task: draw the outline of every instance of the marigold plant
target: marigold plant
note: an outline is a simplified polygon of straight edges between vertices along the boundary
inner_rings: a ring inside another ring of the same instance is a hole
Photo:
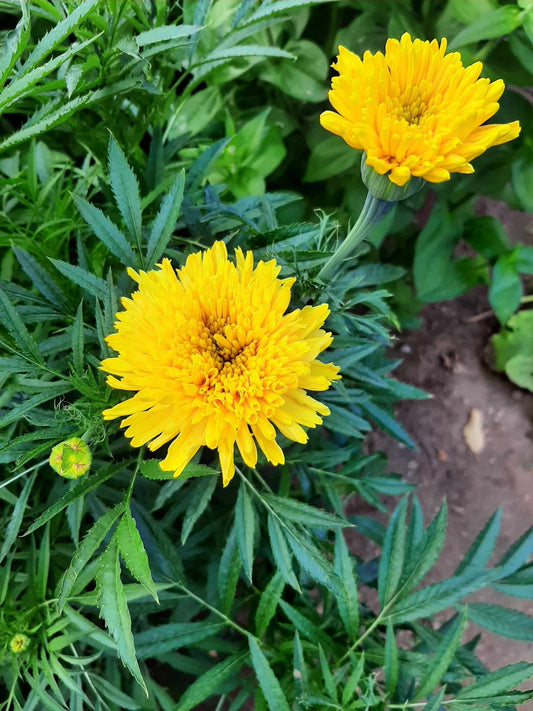
[[[399,40],[387,39],[385,54],[366,51],[362,59],[341,45],[337,61],[333,66],[340,74],[333,78],[329,99],[337,113],[330,111],[321,114],[322,127],[343,138],[351,147],[366,151],[366,163],[381,175],[386,174],[395,185],[402,186],[413,176],[435,183],[449,180],[451,172],[470,173],[474,170],[470,162],[490,147],[512,140],[519,135],[520,127],[518,120],[508,124],[485,124],[499,109],[498,101],[504,90],[503,80],[492,82],[486,78],[479,78],[483,66],[480,61],[464,68],[459,52],[445,54],[447,42],[413,40],[407,32]]]
[[[176,271],[166,258],[158,270],[137,273],[130,269],[129,274],[140,286],[130,299],[123,299],[124,311],[117,315],[116,331],[106,341],[120,355],[103,361],[102,368],[110,374],[108,382],[112,387],[137,392],[134,396],[103,412],[106,420],[126,416],[122,423],[133,446],[148,444],[152,451],[171,441],[161,468],[178,476],[203,444],[218,450],[225,486],[234,476],[234,447],[236,443],[246,465],[255,467],[257,459],[256,442],[272,465],[283,463],[284,455],[276,440],[276,428],[289,439],[302,443],[308,441],[304,427],[316,427],[329,412],[327,407],[306,394],[306,390],[325,391],[338,376],[337,366],[318,361],[317,356],[331,344],[332,336],[321,328],[329,312],[328,305],[309,306],[287,313],[294,279],[277,279],[280,269],[274,261],[259,262],[254,269],[252,252],[236,251],[236,265],[229,261],[224,243],[219,241],[210,249],[189,256],[183,269]]]

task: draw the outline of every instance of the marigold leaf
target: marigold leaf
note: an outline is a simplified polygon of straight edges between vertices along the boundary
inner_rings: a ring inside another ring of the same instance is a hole
[[[323,528],[327,529],[339,527],[350,527],[352,524],[335,515],[296,500],[285,498],[271,494],[266,494],[264,497],[265,501],[277,512],[282,519],[287,519],[296,523],[314,528]]]
[[[268,705],[270,711],[291,711],[286,697],[267,659],[261,650],[257,642],[253,637],[249,637],[249,644],[252,663],[256,673],[260,686]]]
[[[135,266],[137,262],[137,258],[125,236],[121,232],[115,224],[98,208],[80,196],[74,194],[72,198],[76,207],[84,220],[96,236],[112,254],[120,260],[123,265],[128,266]]]
[[[380,560],[378,579],[378,599],[382,609],[392,597],[400,580],[404,562],[406,530],[406,515],[408,500],[406,496],[397,506],[390,519],[386,532]]]
[[[170,190],[163,198],[160,209],[153,223],[147,247],[146,263],[147,269],[151,269],[159,261],[165,250],[176,224],[177,219],[179,215],[184,192],[185,182],[185,172],[182,170],[178,175]]]
[[[285,581],[298,592],[302,592],[292,566],[292,561],[290,552],[284,535],[277,521],[272,514],[268,514],[268,529],[272,553],[277,566]]]
[[[37,363],[42,364],[43,360],[42,356],[39,350],[39,346],[30,334],[19,315],[2,288],[0,288],[0,321],[20,348],[24,355],[31,356]]]
[[[529,642],[533,641],[533,618],[523,612],[501,606],[488,603],[470,603],[467,608],[467,613],[468,619],[491,632],[507,638],[527,641]]]
[[[316,546],[312,544],[292,527],[290,527],[287,537],[288,542],[291,548],[293,553],[301,567],[313,578],[319,583],[325,586],[336,595],[342,587],[342,584],[332,565]]]
[[[385,647],[385,662],[384,664],[385,688],[390,700],[393,695],[397,687],[399,670],[398,663],[398,649],[396,643],[394,627],[389,619],[387,626]]]
[[[141,235],[142,213],[139,185],[135,174],[131,168],[122,150],[115,139],[111,136],[108,149],[110,182],[116,202],[125,224],[131,236],[135,240],[137,245],[141,245],[142,233]]]
[[[502,693],[530,679],[533,675],[533,664],[525,662],[518,662],[518,663],[507,666],[485,675],[473,683],[459,690],[455,698],[458,700],[470,700],[474,701],[481,698],[493,697]]]
[[[62,290],[48,273],[43,268],[34,257],[21,247],[14,246],[13,251],[23,270],[30,279],[37,290],[52,304],[60,309],[65,309],[68,304],[68,299]]]
[[[359,604],[356,580],[354,572],[354,560],[351,556],[348,549],[342,532],[337,529],[336,534],[334,557],[334,568],[342,581],[343,587],[336,597],[340,615],[347,632],[354,641],[359,633]]]
[[[235,595],[238,580],[241,568],[241,559],[237,545],[234,525],[229,534],[221,556],[218,572],[217,580],[217,584],[219,603],[224,613],[228,614],[231,609]]]
[[[247,656],[246,654],[237,654],[228,658],[211,668],[195,680],[187,689],[176,706],[175,711],[190,711],[195,708],[206,699],[215,694],[223,683],[238,673],[245,661]],[[285,711],[280,708],[279,711]]]
[[[202,479],[191,483],[192,492],[182,526],[181,539],[183,545],[185,543],[193,528],[196,523],[205,510],[215,490],[217,483],[216,477],[211,477],[206,480]]]
[[[138,659],[152,658],[183,647],[191,646],[219,633],[226,627],[225,623],[218,622],[214,623],[206,620],[199,622],[172,623],[156,626],[135,635],[135,642]]]
[[[266,631],[271,621],[275,614],[278,605],[281,599],[286,583],[279,569],[271,579],[265,588],[261,595],[255,616],[255,621],[256,633],[260,638]]]
[[[69,280],[96,298],[104,299],[107,292],[107,285],[105,281],[82,268],[57,259],[50,258],[50,260],[58,270]]]
[[[238,545],[244,570],[250,582],[252,581],[253,552],[256,522],[255,511],[245,484],[241,481],[235,511],[235,528]]]
[[[142,688],[146,691],[146,687],[136,658],[134,641],[131,626],[131,619],[120,575],[120,567],[118,543],[116,535],[114,535],[105,551],[100,557],[96,574],[96,583],[100,614],[116,644],[118,655]]]
[[[37,474],[35,470],[27,480],[19,496],[18,496],[6,530],[5,535],[0,553],[0,563],[2,562],[17,538],[22,522],[24,515],[28,498]]]
[[[159,602],[156,588],[153,582],[147,555],[142,540],[130,511],[126,510],[122,516],[121,520],[116,529],[116,536],[120,554],[127,566],[130,572],[147,590],[157,602]]]
[[[493,514],[466,553],[463,559],[455,571],[454,575],[456,576],[466,572],[470,573],[483,570],[489,561],[498,537],[502,512],[501,507]]]

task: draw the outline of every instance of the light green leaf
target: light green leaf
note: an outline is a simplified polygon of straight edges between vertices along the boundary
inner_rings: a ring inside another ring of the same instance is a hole
[[[140,33],[135,36],[135,41],[139,47],[149,45],[160,42],[168,42],[172,40],[182,40],[200,31],[202,27],[191,25],[167,25],[153,28],[149,30]]]
[[[299,584],[292,567],[292,561],[290,552],[285,537],[279,524],[272,514],[268,514],[268,529],[272,553],[279,571],[286,582],[298,592],[301,592]]]
[[[270,711],[291,711],[286,697],[265,656],[254,638],[249,637],[249,644],[252,663],[256,673],[259,684],[267,702]]]
[[[517,271],[515,262],[514,255],[510,254],[504,254],[498,258],[493,268],[489,289],[489,301],[498,319],[501,323],[505,323],[509,318],[519,307],[523,291],[521,278]]]
[[[504,692],[530,679],[533,675],[533,665],[526,662],[520,662],[502,668],[483,676],[472,684],[458,691],[455,698],[458,700],[475,700],[479,698],[493,697]]]
[[[399,669],[398,664],[398,649],[396,643],[394,627],[389,619],[387,625],[387,629],[385,647],[385,662],[384,666],[385,684],[385,688],[390,700],[392,698],[397,686]]]
[[[501,37],[514,31],[520,24],[520,13],[519,8],[511,5],[507,5],[493,10],[482,15],[473,23],[458,33],[451,41],[448,46],[449,51],[455,50],[465,45],[489,39]]]
[[[116,536],[120,554],[127,566],[130,572],[148,591],[153,597],[158,602],[158,595],[153,581],[147,556],[142,539],[139,533],[135,521],[128,509],[123,515],[120,522],[116,530]]]
[[[159,460],[150,459],[142,462],[140,467],[140,471],[143,476],[149,479],[156,480],[172,480],[181,481],[193,478],[207,476],[214,476],[219,472],[205,465],[191,463],[186,466],[183,471],[178,477],[174,477],[174,472],[161,470]]]

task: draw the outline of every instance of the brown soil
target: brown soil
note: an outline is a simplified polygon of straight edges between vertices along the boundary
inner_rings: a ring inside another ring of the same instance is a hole
[[[488,365],[487,346],[491,334],[498,330],[498,324],[491,314],[485,287],[478,287],[455,301],[427,305],[421,315],[424,323],[419,330],[404,333],[393,349],[393,356],[404,358],[395,375],[399,380],[420,387],[433,396],[429,401],[403,401],[396,410],[397,419],[417,443],[418,451],[412,451],[380,433],[373,433],[368,441],[369,451],[385,451],[389,460],[389,470],[398,472],[418,487],[417,492],[427,519],[434,516],[445,496],[449,507],[448,539],[436,569],[429,575],[429,582],[451,575],[466,550],[493,512],[501,505],[503,513],[500,535],[492,563],[533,523],[533,395],[516,387],[503,376],[492,371]],[[533,662],[533,644],[505,639],[484,632],[484,637],[478,648],[478,654],[487,666],[492,669],[521,660]],[[476,455],[466,445],[463,430],[473,407],[483,413],[484,449]],[[532,242],[530,215],[526,221],[524,213],[510,213],[505,221],[511,234],[525,242]],[[533,614],[533,602],[506,597],[491,591],[484,591],[472,599],[501,604]],[[494,203],[482,207],[483,213],[500,215],[502,204]],[[468,637],[479,631],[473,624],[468,625]],[[533,702],[520,707],[533,711]],[[353,540],[354,550],[365,544]]]

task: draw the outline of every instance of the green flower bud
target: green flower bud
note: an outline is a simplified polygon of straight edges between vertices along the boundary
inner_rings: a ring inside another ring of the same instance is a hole
[[[366,165],[366,153],[362,153],[361,168],[362,179],[369,192],[376,198],[389,202],[396,202],[410,197],[423,188],[425,182],[423,178],[411,177],[404,186],[399,186],[392,182],[387,175],[381,175],[375,171],[373,167]]]
[[[76,479],[82,476],[88,472],[90,468],[92,459],[90,450],[87,444],[81,439],[76,436],[57,445],[52,449],[49,461],[50,466],[61,476],[70,479]]]
[[[10,642],[10,649],[14,654],[18,654],[26,650],[29,646],[30,640],[27,636],[21,633],[16,633],[13,637]]]

